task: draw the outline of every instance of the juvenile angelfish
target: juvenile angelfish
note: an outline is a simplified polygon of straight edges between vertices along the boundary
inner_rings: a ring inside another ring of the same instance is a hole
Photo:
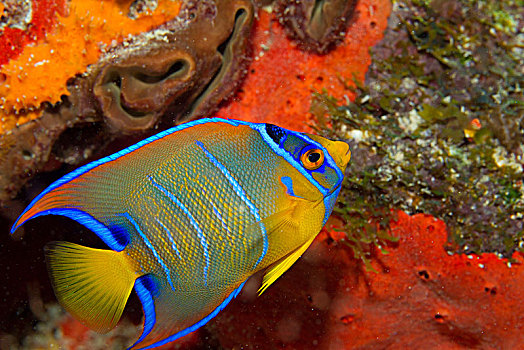
[[[309,246],[329,217],[339,193],[345,169],[350,159],[349,147],[347,143],[287,130],[271,124],[260,124],[224,119],[202,119],[169,129],[114,154],[85,165],[57,180],[33,200],[14,225],[11,232],[30,219],[49,214],[69,217],[96,233],[110,249],[94,249],[67,242],[52,242],[45,248],[46,260],[55,294],[65,309],[88,326],[99,332],[106,332],[115,327],[121,316],[133,287],[142,303],[145,317],[143,332],[131,348],[149,349],[175,340],[199,328],[215,316],[239,293],[246,280],[257,271],[265,270],[260,294],[289,268]]]

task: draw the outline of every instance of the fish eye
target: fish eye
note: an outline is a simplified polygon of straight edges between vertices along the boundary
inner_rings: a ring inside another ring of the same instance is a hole
[[[318,149],[309,149],[301,155],[301,161],[304,167],[309,170],[313,170],[317,169],[323,164],[324,160],[324,154],[322,150]]]

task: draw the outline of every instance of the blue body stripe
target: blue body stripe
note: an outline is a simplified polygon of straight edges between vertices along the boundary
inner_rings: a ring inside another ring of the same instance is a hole
[[[260,218],[259,212],[255,205],[249,200],[245,192],[242,187],[238,182],[231,174],[227,168],[217,160],[215,156],[210,153],[200,141],[194,142],[202,149],[204,153],[210,160],[222,173],[230,183],[237,194],[246,204],[249,208],[256,221],[260,223],[259,224],[263,238],[263,249],[261,254],[254,266],[253,269],[257,267],[262,260],[266,254],[268,249],[268,239],[266,230],[264,225],[261,221],[261,216]]]
[[[220,212],[216,206],[213,200],[207,194],[207,192],[203,186],[201,189],[204,195],[212,206],[214,214],[218,218],[221,223],[222,226],[226,231],[231,238],[232,236],[232,234],[227,224],[224,220]]]
[[[207,197],[206,200],[210,203],[213,208],[213,212],[220,222],[220,223],[230,237],[232,237],[232,234],[222,216],[222,215],[215,204],[215,203],[210,197],[212,196],[208,196],[206,190],[203,186],[201,189],[203,194]]]
[[[204,318],[198,322],[191,326],[162,340],[147,346],[148,347],[140,348],[141,350],[150,349],[161,346],[173,341],[186,335],[196,330],[204,325],[217,315],[220,311],[224,309],[231,300],[237,296],[240,292],[245,283],[245,280],[240,286],[235,289],[229,296],[208,315]],[[154,316],[154,304],[153,306],[153,310],[151,314]],[[144,308],[144,313],[147,314],[145,310]],[[144,335],[140,338],[144,337]]]
[[[210,201],[213,207],[213,211],[221,223],[222,226],[226,231],[231,238],[232,236],[232,234],[223,218],[218,210],[212,201]]]
[[[51,191],[61,186],[94,169],[101,165],[114,161],[139,149],[151,143],[167,136],[194,126],[212,122],[229,124],[234,126],[243,125],[249,125],[249,122],[243,122],[218,118],[204,118],[177,126],[166,130],[145,139],[120,151],[87,164],[75,170],[59,179],[54,182],[36,197],[31,202],[25,210],[21,214],[11,229],[11,235],[20,226],[25,222],[19,222],[20,218],[44,196]]]
[[[164,230],[166,231],[168,238],[170,241],[172,245],[173,250],[174,250],[178,257],[180,257],[180,253],[177,247],[176,243],[172,234],[170,230],[157,218],[155,218],[156,222],[160,225],[161,225]]]
[[[98,235],[103,241],[106,244],[112,249],[116,251],[121,251],[125,248],[114,236],[107,226],[102,223],[89,214],[79,209],[73,208],[54,208],[37,213],[31,218],[48,215],[59,215],[67,217],[76,221]]]
[[[183,203],[164,187],[154,181],[154,180],[150,175],[148,177],[152,184],[154,186],[158,189],[182,210],[186,214],[189,219],[191,224],[196,231],[201,244],[203,246],[205,259],[206,261],[204,268],[204,282],[207,287],[207,282],[208,272],[210,261],[207,240],[205,235],[200,228],[197,222],[193,216],[183,204]]]
[[[143,331],[140,337],[129,349],[133,348],[133,347],[139,343],[150,333],[154,326],[156,322],[156,316],[155,307],[154,303],[153,296],[149,290],[144,283],[143,278],[151,278],[146,275],[138,278],[135,282],[134,287],[141,302],[143,307],[144,313],[144,326]]]
[[[122,215],[127,218],[132,225],[133,225],[137,232],[151,251],[154,256],[158,261],[166,274],[168,282],[172,289],[175,290],[175,288],[172,281],[169,270],[167,266],[163,261],[159,254],[158,254],[156,250],[149,240],[143,232],[138,224],[132,216],[128,213],[123,213]]]

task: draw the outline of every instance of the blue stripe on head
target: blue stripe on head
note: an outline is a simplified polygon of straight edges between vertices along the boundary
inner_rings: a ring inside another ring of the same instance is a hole
[[[295,196],[293,189],[293,183],[291,178],[287,176],[283,176],[281,177],[281,181],[286,187],[286,193],[291,196]]]
[[[152,330],[156,322],[156,314],[154,300],[153,298],[158,295],[159,291],[157,286],[151,275],[145,275],[136,279],[134,286],[136,292],[142,304],[145,318],[143,331],[139,339],[130,347],[127,349],[130,349],[145,339]]]
[[[64,216],[76,221],[90,230],[97,234],[108,247],[116,251],[122,251],[126,246],[129,241],[129,237],[124,238],[125,233],[117,233],[113,232],[105,225],[86,212],[75,208],[54,208],[37,213],[31,218],[48,215],[57,215]]]
[[[320,185],[304,167],[299,163],[295,159],[291,153],[275,144],[270,136],[266,132],[264,124],[251,124],[250,126],[255,130],[259,132],[264,141],[271,147],[276,154],[282,157],[303,175],[307,179],[325,196],[329,193],[329,189],[327,189]],[[315,144],[318,148],[322,149],[327,156],[324,158],[331,158],[328,153],[323,146],[296,132],[285,130],[288,132],[304,140],[309,143]]]
[[[324,226],[328,219],[333,209],[341,189],[340,185],[335,191],[324,198],[325,215],[323,221],[322,226]]]
[[[263,242],[263,247],[262,252],[260,256],[252,269],[255,269],[262,260],[266,254],[268,249],[268,239],[266,229],[264,225],[261,221],[261,218],[257,207],[250,201],[242,187],[229,171],[223,164],[219,162],[217,158],[206,149],[202,142],[198,141],[194,142],[203,150],[206,156],[222,173],[230,183],[237,194],[246,204],[250,210],[255,219],[259,224],[260,229],[262,234]]]
[[[151,251],[153,255],[157,260],[166,274],[167,280],[173,291],[176,291],[171,278],[169,269],[154,247],[133,217],[128,213],[123,213],[122,216],[129,220],[129,221],[143,240],[146,245]]]
[[[176,340],[196,330],[204,325],[217,315],[220,311],[224,309],[231,300],[237,296],[240,292],[245,283],[245,280],[240,286],[235,289],[229,296],[208,315],[204,318],[193,325],[183,330],[160,341],[143,348],[140,348],[140,350],[150,349],[164,345],[168,343]],[[143,335],[135,344],[139,343],[140,340],[145,336]],[[154,305],[153,307],[153,314],[154,312]]]
[[[280,180],[281,180],[282,184],[284,184],[286,187],[286,193],[291,196],[299,198],[303,198],[299,196],[298,196],[294,193],[293,186],[293,182],[291,178],[287,176],[282,176]]]

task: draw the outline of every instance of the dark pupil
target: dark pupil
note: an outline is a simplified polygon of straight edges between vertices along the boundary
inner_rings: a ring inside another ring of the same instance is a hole
[[[309,162],[314,163],[316,163],[320,158],[320,154],[317,152],[313,152],[309,154],[308,157]]]

